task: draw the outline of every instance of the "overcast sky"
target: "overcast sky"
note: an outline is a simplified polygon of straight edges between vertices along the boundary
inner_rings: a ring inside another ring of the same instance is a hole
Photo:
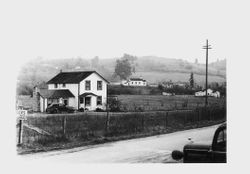
[[[5,22],[10,26],[7,30],[5,46],[10,46],[11,50],[5,50],[13,57],[24,60],[40,57],[47,58],[66,58],[77,57],[90,58],[97,56],[104,58],[120,57],[125,53],[140,56],[152,55],[171,58],[180,58],[193,62],[196,58],[201,62],[205,62],[205,52],[202,48],[208,38],[213,49],[209,52],[210,62],[219,59],[229,58],[230,41],[235,37],[232,33],[236,33],[240,34],[243,29],[238,27],[244,22],[241,17],[246,15],[247,5],[240,3],[232,3],[228,1],[209,0],[205,1],[200,0],[170,1],[165,0],[161,1],[155,0],[126,0],[122,1],[118,0],[62,1],[48,1],[44,0],[39,2],[35,1],[17,1],[13,3],[6,4],[7,14],[5,14]],[[3,10],[6,8],[2,6]]]

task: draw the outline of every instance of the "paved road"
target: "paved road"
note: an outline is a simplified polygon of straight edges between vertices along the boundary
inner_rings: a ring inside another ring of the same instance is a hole
[[[191,141],[202,143],[211,143],[214,132],[218,125],[215,126],[207,127],[203,128],[177,132],[169,134],[129,140],[125,140],[121,141],[89,146],[70,149],[68,150],[63,150],[33,154],[26,155],[22,155],[22,158],[29,160],[37,160],[59,162],[86,163],[163,163],[174,162],[170,155],[173,150],[181,150],[185,144],[190,143],[189,137],[193,139]]]

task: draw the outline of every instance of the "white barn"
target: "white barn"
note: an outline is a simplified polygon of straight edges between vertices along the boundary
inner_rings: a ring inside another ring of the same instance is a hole
[[[76,110],[81,108],[89,110],[94,110],[97,108],[106,109],[107,97],[107,85],[109,82],[98,73],[95,71],[79,71],[77,72],[61,72],[47,82],[48,86],[48,90],[42,90],[39,92],[40,96],[40,112],[44,112],[49,105],[53,103],[64,103],[65,105],[74,107]]]
[[[212,96],[216,98],[220,98],[220,92],[218,91],[215,92],[214,93],[213,91]]]
[[[141,78],[130,78],[130,79],[126,81],[122,81],[122,85],[127,86],[147,86],[147,84],[146,80],[145,80]]]
[[[220,97],[220,92],[219,91],[213,92],[213,90],[211,89],[207,89],[207,95],[210,96],[218,98]],[[206,90],[202,91],[195,92],[195,96],[199,97],[200,96],[206,96]]]

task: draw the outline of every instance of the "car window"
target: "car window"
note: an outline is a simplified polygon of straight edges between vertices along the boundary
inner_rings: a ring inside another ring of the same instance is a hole
[[[220,151],[225,152],[226,150],[226,129],[222,129],[222,131],[221,129],[217,135],[213,149],[217,151]]]
[[[225,130],[221,130],[218,135],[217,142],[218,143],[227,141],[226,140],[226,130],[224,129]]]

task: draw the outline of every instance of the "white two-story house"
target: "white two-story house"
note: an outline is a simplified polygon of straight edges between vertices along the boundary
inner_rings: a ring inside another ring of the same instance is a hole
[[[40,91],[40,112],[44,112],[49,105],[53,103],[63,103],[68,106],[71,106],[77,109],[83,108],[89,110],[94,110],[97,108],[106,109],[107,97],[107,85],[109,82],[98,73],[95,71],[81,71],[77,72],[61,72],[47,82],[48,86],[48,90]]]

